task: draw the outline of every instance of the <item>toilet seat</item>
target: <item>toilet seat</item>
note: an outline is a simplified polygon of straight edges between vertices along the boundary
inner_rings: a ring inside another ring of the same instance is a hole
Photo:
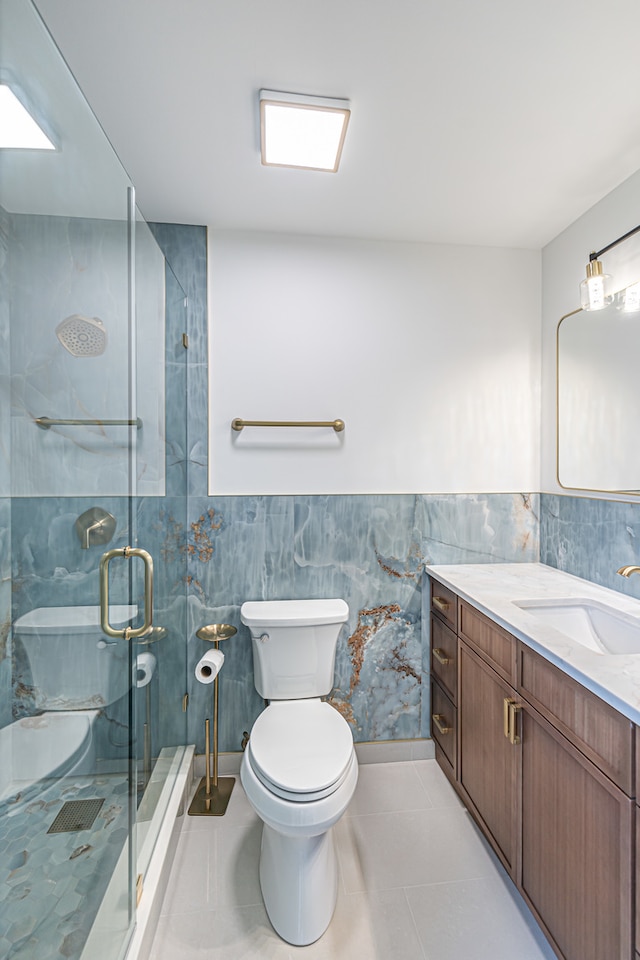
[[[335,792],[347,777],[354,748],[350,728],[342,716],[330,704],[314,699],[272,702],[257,719],[252,729],[247,751],[249,760],[256,776],[269,791],[284,799],[296,802],[308,802],[321,799]]]

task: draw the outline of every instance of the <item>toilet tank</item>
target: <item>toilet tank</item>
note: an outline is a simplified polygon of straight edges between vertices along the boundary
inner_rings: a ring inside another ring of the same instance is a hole
[[[336,646],[341,626],[348,618],[348,606],[343,599],[313,599],[245,602],[241,608],[241,620],[251,630],[254,670],[254,684],[258,693],[264,698],[270,700],[301,699],[328,695],[333,687]]]
[[[126,693],[131,683],[128,644],[125,640],[108,641],[100,628],[100,608],[96,606],[38,607],[18,618],[13,625],[13,636],[21,642],[28,657],[36,707],[46,711],[89,709],[104,706],[114,702]],[[130,623],[137,615],[137,605],[113,605],[109,609],[110,624],[120,628]]]

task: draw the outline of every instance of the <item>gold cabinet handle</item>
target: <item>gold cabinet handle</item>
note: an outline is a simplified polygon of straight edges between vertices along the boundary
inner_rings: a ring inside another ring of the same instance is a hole
[[[517,732],[518,727],[518,723],[517,719],[518,715],[521,710],[521,706],[514,701],[509,704],[510,722],[510,735],[509,739],[511,744],[515,745],[520,743],[521,739]]]
[[[444,599],[437,596],[433,596],[432,601],[434,607],[441,612],[446,613],[450,605],[449,602]]]
[[[451,658],[447,657],[445,653],[441,649],[437,648],[433,648],[432,652],[434,657],[441,665],[445,666],[451,664]]]
[[[101,556],[99,571],[101,628],[106,635],[113,638],[123,637],[127,640],[137,639],[146,635],[152,629],[153,613],[153,561],[151,555],[144,549],[127,546],[123,548],[116,548],[106,552]],[[127,627],[120,629],[113,628],[109,622],[109,564],[115,557],[121,557],[126,559],[139,558],[144,562],[144,622],[141,627],[134,629]]]
[[[504,734],[511,744],[515,745],[520,743],[520,738],[517,732],[517,716],[521,709],[521,707],[514,698],[504,698],[503,703],[503,714]]]
[[[451,732],[451,727],[447,726],[442,715],[436,714],[432,714],[432,720],[437,729],[441,735],[445,735]]]

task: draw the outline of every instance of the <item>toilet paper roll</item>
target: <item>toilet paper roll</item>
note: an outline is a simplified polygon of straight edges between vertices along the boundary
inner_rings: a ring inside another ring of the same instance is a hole
[[[211,649],[203,656],[197,664],[195,670],[196,679],[200,682],[206,684],[212,683],[215,678],[221,669],[224,662],[224,654],[218,649]]]
[[[133,670],[133,678],[136,685],[139,688],[146,686],[151,680],[156,667],[156,659],[154,655],[148,651],[139,654],[136,658]]]

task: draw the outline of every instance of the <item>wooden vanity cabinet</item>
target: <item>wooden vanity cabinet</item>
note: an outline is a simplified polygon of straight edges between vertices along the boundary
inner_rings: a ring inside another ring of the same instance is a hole
[[[457,776],[457,694],[458,676],[457,597],[447,588],[435,581],[431,581],[431,730],[436,752],[436,759],[448,778],[455,784]]]
[[[458,784],[466,803],[512,878],[516,879],[518,787],[518,747],[509,737],[509,724],[514,722],[515,691],[470,647],[461,642],[459,648],[459,739]]]
[[[436,757],[524,896],[560,960],[640,960],[640,931],[634,939],[634,910],[640,915],[640,871],[635,884],[636,842],[640,864],[640,829],[636,832],[636,769],[640,781],[640,745],[637,759],[634,727],[629,720],[465,601],[457,601],[457,701],[451,707],[456,711],[457,765],[454,772],[436,745]],[[436,675],[433,688],[441,689]],[[432,590],[441,595],[439,583]]]
[[[560,956],[569,960],[629,960],[632,956],[633,891],[632,866],[634,803],[552,725],[523,700],[521,711],[521,855],[518,886]]]

